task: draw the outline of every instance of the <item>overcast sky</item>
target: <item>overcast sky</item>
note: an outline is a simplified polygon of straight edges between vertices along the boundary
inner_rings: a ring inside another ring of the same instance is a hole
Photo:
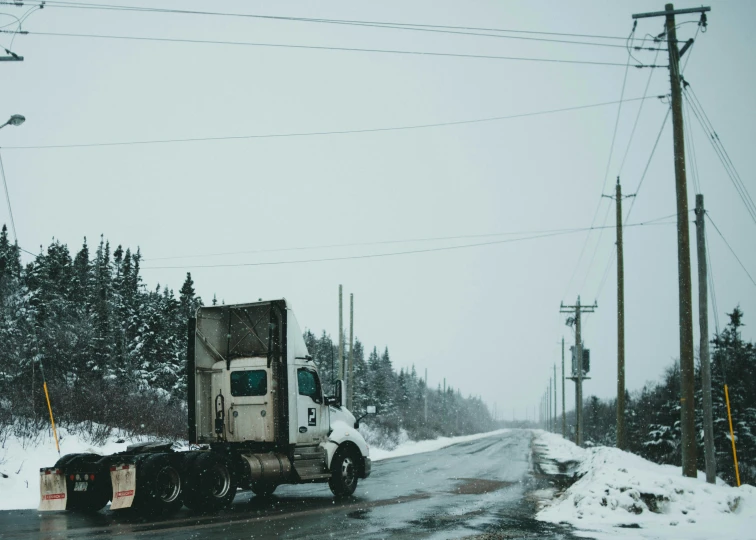
[[[248,18],[69,9],[49,5],[27,18],[23,29],[33,32],[156,37],[608,62],[616,66],[288,48],[116,40],[35,35],[17,36],[12,47],[26,61],[0,63],[0,117],[25,114],[26,124],[0,130],[0,143],[20,246],[35,253],[55,237],[77,251],[86,237],[92,247],[102,234],[114,245],[142,249],[145,285],[167,284],[177,291],[189,270],[205,303],[215,295],[227,303],[283,297],[292,302],[301,326],[338,335],[338,283],[355,296],[355,334],[368,346],[389,347],[394,365],[427,370],[432,387],[442,381],[497,406],[500,415],[532,416],[560,354],[561,337],[571,346],[574,338],[559,304],[598,301],[598,310],[584,321],[584,341],[592,352],[592,373],[584,392],[610,398],[616,391],[616,266],[600,287],[614,248],[614,230],[583,232],[457,249],[381,257],[276,265],[200,268],[196,266],[338,258],[484,243],[524,236],[492,236],[380,244],[376,242],[577,228],[614,223],[614,205],[600,194],[612,192],[619,173],[626,193],[636,191],[669,105],[657,99],[630,102],[617,104],[566,112],[443,127],[363,133],[80,148],[16,149],[11,147],[358,130],[456,122],[619,101],[628,57],[623,40],[509,33],[504,35],[620,44],[618,48],[344,25]],[[290,2],[162,0],[141,5],[268,15],[411,23],[627,37],[632,29],[632,13],[665,9],[663,2]],[[751,194],[756,194],[756,116],[751,31],[756,3],[713,1],[707,33],[698,33],[685,73]],[[676,230],[673,219],[625,229],[627,386],[632,391],[657,378],[679,356]],[[756,277],[755,225],[697,122],[690,117],[700,183],[708,211],[748,270]],[[708,223],[719,323],[737,303],[745,311],[745,338],[756,339],[756,288]],[[662,134],[628,222],[639,223],[675,214],[671,120]],[[641,98],[652,71],[648,96],[669,93],[668,70],[628,68],[624,99]],[[635,37],[662,32],[663,19],[641,19]],[[694,327],[698,344],[695,261],[693,243]],[[678,38],[694,37],[696,23],[679,26]],[[1,12],[21,16],[29,7],[2,6]],[[637,60],[652,64],[656,52],[638,51]],[[695,189],[689,162],[689,205],[693,208]],[[0,43],[8,48],[13,36],[0,33]],[[567,404],[575,402],[568,382]],[[663,50],[656,64],[668,63]],[[9,221],[3,204],[0,220]]]

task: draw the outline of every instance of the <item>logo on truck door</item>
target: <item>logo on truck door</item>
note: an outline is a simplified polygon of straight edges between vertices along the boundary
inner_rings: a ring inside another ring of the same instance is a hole
[[[316,409],[314,408],[308,408],[308,426],[316,426]]]

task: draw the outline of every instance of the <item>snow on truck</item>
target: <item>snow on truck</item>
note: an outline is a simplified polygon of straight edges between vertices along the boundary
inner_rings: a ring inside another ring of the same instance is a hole
[[[179,509],[183,505],[196,510],[219,510],[231,504],[238,489],[250,489],[258,496],[270,495],[281,484],[327,482],[336,497],[353,494],[359,478],[367,478],[372,470],[368,445],[357,430],[359,422],[346,407],[342,380],[335,383],[335,395],[324,396],[320,378],[306,347],[297,320],[284,299],[247,304],[201,307],[189,322],[188,345],[188,451],[174,451],[169,443],[138,443],[115,455],[71,454],[61,457],[53,467],[40,469],[40,510],[99,511],[111,500],[111,510],[130,508],[151,513],[165,513]]]

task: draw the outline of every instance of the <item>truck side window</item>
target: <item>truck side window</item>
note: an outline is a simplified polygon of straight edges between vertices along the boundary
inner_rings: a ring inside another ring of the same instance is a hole
[[[232,371],[230,376],[231,386],[231,395],[240,397],[247,396],[263,396],[267,394],[267,372],[263,370],[247,370],[245,371]]]
[[[298,381],[298,388],[299,395],[308,396],[316,403],[322,403],[322,395],[320,383],[316,373],[306,368],[300,368],[297,375]]]

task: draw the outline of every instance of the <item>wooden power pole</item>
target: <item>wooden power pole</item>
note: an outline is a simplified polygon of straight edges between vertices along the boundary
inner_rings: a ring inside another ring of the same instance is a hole
[[[354,297],[353,293],[350,293],[350,340],[348,362],[348,404],[347,408],[351,411],[353,407],[354,389],[354,356],[353,352],[354,344],[354,328],[353,324],[354,320]]]
[[[342,290],[342,286],[340,283],[339,288],[339,339],[338,344],[338,373],[336,377],[338,379],[344,379],[344,373],[343,354],[344,350],[343,337],[344,337],[343,330],[343,313]]]
[[[581,331],[581,313],[592,313],[598,307],[595,301],[593,305],[585,306],[581,305],[579,295],[576,304],[571,306],[560,305],[560,313],[574,313],[574,318],[571,318],[575,326],[576,338],[576,344],[575,346],[577,373],[575,377],[576,383],[576,444],[581,447],[583,443],[583,426],[582,411],[583,405],[582,386],[584,377],[583,360],[583,353]]]
[[[692,317],[692,292],[691,279],[687,189],[685,158],[680,65],[681,52],[678,48],[675,19],[675,14],[703,13],[710,11],[710,7],[703,7],[675,10],[673,4],[665,4],[665,11],[648,13],[633,14],[634,19],[664,16],[669,57],[669,67],[671,86],[671,102],[673,121],[673,138],[677,209],[679,299],[680,360],[681,382],[681,429],[682,471],[684,476],[696,478],[697,474],[694,408],[694,371]],[[683,48],[683,52],[687,49],[688,45]]]
[[[618,348],[617,357],[617,392],[616,415],[616,447],[624,450],[626,446],[625,411],[625,350],[624,327],[624,264],[622,202],[623,198],[621,189],[620,178],[617,177],[615,196],[603,195],[603,197],[614,199],[616,204],[616,238],[617,260],[617,344]]]
[[[558,414],[557,409],[557,387],[556,368],[556,364],[554,364],[553,373],[554,377],[553,378],[554,383],[553,394],[553,428],[552,430],[555,434],[557,431],[557,418]]]
[[[562,435],[564,439],[566,436],[566,422],[565,399],[565,375],[564,352],[564,337],[562,337],[562,343],[561,341],[562,349],[562,386]]]
[[[704,431],[705,466],[707,482],[712,484],[716,483],[716,458],[714,444],[710,362],[708,320],[708,284],[704,221],[705,219],[704,199],[702,194],[697,194],[695,211],[696,219],[699,302],[700,351],[703,409]]]

